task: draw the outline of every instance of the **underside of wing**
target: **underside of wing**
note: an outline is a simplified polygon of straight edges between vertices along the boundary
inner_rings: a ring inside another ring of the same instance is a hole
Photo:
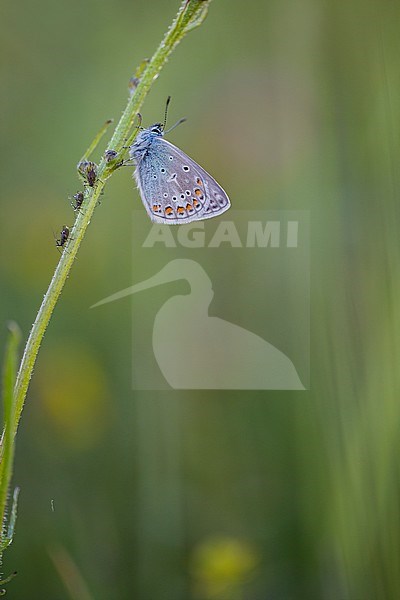
[[[138,164],[135,174],[141,196],[146,209],[153,222],[175,224],[187,223],[198,220],[207,219],[225,212],[230,206],[229,198],[221,186],[201,167],[197,163],[168,141],[160,138]]]

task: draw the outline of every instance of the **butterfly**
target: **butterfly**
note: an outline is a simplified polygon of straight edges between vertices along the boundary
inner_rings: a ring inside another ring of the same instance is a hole
[[[227,194],[211,175],[181,150],[168,141],[164,139],[164,134],[170,131],[186,119],[182,119],[167,131],[165,129],[167,112],[170,96],[166,105],[164,123],[156,123],[148,128],[142,128],[134,142],[129,148],[129,155],[136,165],[134,176],[145,208],[150,218],[153,222],[165,224],[183,224],[210,218],[224,213],[231,205]]]

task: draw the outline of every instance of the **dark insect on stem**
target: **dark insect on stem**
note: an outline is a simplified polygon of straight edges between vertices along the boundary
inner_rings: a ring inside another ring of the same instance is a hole
[[[107,163],[109,163],[115,160],[118,154],[119,153],[115,150],[109,149],[110,150],[106,150],[106,151],[104,154],[105,159]]]
[[[78,191],[73,197],[74,201],[75,200],[74,204],[73,202],[71,202],[71,206],[72,206],[75,212],[80,210],[84,200],[84,194],[82,191]]]
[[[120,158],[119,157],[119,161],[118,158],[119,153],[115,150],[111,149],[109,149],[104,153],[104,157],[106,161],[106,162],[109,166],[109,168],[114,170],[124,165],[124,160]]]
[[[60,233],[60,239],[56,239],[56,246],[59,248],[65,247],[64,246],[68,239],[70,231],[68,227],[69,226],[64,225]]]
[[[86,172],[87,182],[90,187],[93,187],[96,181],[97,177],[97,168],[94,162],[89,162],[88,167],[87,165]]]
[[[128,89],[130,96],[131,94],[132,96],[141,80],[141,77],[143,73],[149,62],[150,62],[148,58],[145,58],[141,63],[136,70],[135,75],[129,79]]]
[[[79,163],[78,167],[78,171],[81,176],[85,181],[89,187],[94,187],[97,180],[97,164],[91,161],[84,160]]]
[[[128,90],[130,95],[133,95],[140,81],[141,80],[137,77],[131,77],[128,84]]]

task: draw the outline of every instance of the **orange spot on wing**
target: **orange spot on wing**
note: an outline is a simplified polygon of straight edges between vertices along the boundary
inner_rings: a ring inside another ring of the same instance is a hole
[[[165,214],[168,215],[169,215],[173,214],[173,209],[171,207],[167,207],[165,210]]]
[[[202,186],[203,184],[202,180],[199,178],[197,178],[196,181],[198,185]]]
[[[198,188],[197,188],[194,190],[196,195],[199,197],[203,195],[203,192]]]
[[[182,207],[178,207],[177,210],[178,214],[183,214],[185,211],[186,210]]]
[[[189,203],[187,203],[186,208],[187,211],[193,210],[193,206]]]

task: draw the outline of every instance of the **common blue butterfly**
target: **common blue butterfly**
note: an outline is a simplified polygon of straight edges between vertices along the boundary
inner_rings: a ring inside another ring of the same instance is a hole
[[[167,101],[164,123],[157,123],[146,129],[141,129],[135,141],[129,148],[129,155],[136,165],[134,176],[145,208],[152,222],[167,224],[182,224],[214,217],[223,213],[230,208],[230,202],[226,193],[213,177],[182,151],[164,138],[164,134],[176,127],[182,120],[165,132],[166,117],[170,96]]]

